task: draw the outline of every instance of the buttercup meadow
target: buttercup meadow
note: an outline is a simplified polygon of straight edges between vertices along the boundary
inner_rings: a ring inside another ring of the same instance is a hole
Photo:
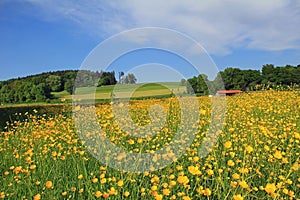
[[[192,143],[181,157],[173,159],[171,164],[159,170],[137,173],[120,171],[112,168],[92,156],[91,147],[87,148],[79,136],[71,115],[59,114],[48,116],[37,111],[32,114],[24,113],[16,113],[26,119],[9,123],[0,136],[0,180],[1,184],[0,193],[0,198],[5,199],[152,199],[232,199],[236,200],[249,199],[300,199],[300,179],[299,175],[300,165],[300,104],[299,91],[274,91],[266,91],[240,94],[235,96],[226,97],[226,117],[216,143],[206,157],[199,156],[198,151],[203,141],[205,141],[211,119],[211,99],[207,97],[198,97],[199,107],[199,123],[190,125],[196,128],[195,137]],[[150,124],[149,107],[154,104],[159,104],[165,109],[167,116],[166,122],[161,129],[155,130],[156,134],[150,137],[135,137],[122,130],[114,120],[111,103],[104,103],[96,106],[96,112],[100,127],[111,142],[129,152],[155,152],[172,141],[180,120],[180,107],[176,97],[163,99],[151,99],[130,101],[129,105],[131,118],[138,126]],[[126,162],[126,155],[115,155],[116,162]],[[124,105],[120,102],[116,105],[121,109]],[[160,160],[154,157],[153,162]],[[78,110],[88,108],[78,107]],[[90,138],[94,137],[91,133]]]

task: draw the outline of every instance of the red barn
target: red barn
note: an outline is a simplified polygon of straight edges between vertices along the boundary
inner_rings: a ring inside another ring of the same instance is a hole
[[[216,95],[224,95],[229,96],[239,94],[243,92],[240,90],[218,90]]]

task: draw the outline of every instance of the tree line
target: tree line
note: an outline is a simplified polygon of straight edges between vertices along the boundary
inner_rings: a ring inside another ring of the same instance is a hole
[[[66,91],[72,95],[74,84],[78,87],[82,87],[95,86],[99,87],[105,85],[113,85],[117,83],[114,71],[110,72],[100,72],[96,71],[96,72],[85,70],[63,70],[65,71],[48,72],[36,75],[33,75],[22,78],[11,79],[4,81],[0,81],[0,104],[9,103],[18,103],[41,102],[49,102],[55,99],[51,92],[57,92]],[[136,79],[133,74],[129,74],[126,76],[122,73],[125,83],[135,83]]]
[[[207,75],[203,74],[194,77],[187,80],[189,84],[187,84],[187,93],[195,93],[201,95],[215,94],[217,90],[221,90],[224,89],[229,90],[236,89],[246,91],[254,91],[271,88],[275,89],[280,87],[282,89],[290,89],[299,88],[300,82],[300,65],[295,66],[289,65],[276,67],[272,64],[267,64],[262,66],[262,70],[244,70],[237,68],[227,68],[223,71],[220,71],[217,75],[214,80],[210,81]],[[182,79],[182,84],[184,81]]]
[[[23,78],[12,79],[5,81],[0,81],[0,103],[18,103],[41,102],[49,102],[54,99],[52,92],[60,92],[65,90],[72,94],[74,84],[77,74],[80,70],[66,70],[64,71],[60,71],[43,73],[41,74],[28,76]],[[109,82],[104,82],[107,84],[115,84],[116,80],[114,77],[114,72],[93,72],[85,70],[81,70],[81,75],[85,78],[76,80],[76,84],[81,87],[90,86],[100,79],[99,85],[105,83],[100,83],[103,79],[107,79],[107,76],[109,76]]]

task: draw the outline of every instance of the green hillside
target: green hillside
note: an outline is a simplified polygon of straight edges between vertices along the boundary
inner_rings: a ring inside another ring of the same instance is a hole
[[[127,97],[140,98],[145,97],[170,95],[173,93],[180,93],[182,94],[186,92],[186,87],[181,85],[177,82],[168,82],[164,83],[149,83],[127,84],[122,84],[112,85],[97,87],[95,93],[95,98],[99,100],[100,99],[110,99],[113,92],[115,98],[129,98]],[[90,94],[94,92],[93,89],[96,89],[93,87],[82,87],[76,89],[76,95],[82,95],[84,100],[86,94]],[[65,91],[60,92],[53,92],[52,94],[57,98],[71,100],[72,96]]]

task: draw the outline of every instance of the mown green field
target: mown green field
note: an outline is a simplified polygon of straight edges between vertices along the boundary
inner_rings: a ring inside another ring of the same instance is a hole
[[[105,86],[97,87],[95,92],[94,88],[84,87],[76,89],[76,95],[84,95],[92,93],[95,93],[95,98],[99,100],[100,99],[110,99],[113,93],[115,98],[129,98],[127,97],[137,98],[155,96],[169,95],[173,93],[186,93],[186,87],[181,85],[176,82],[168,82],[164,83],[152,83],[126,84],[121,84]],[[72,96],[65,91],[61,92],[54,92],[52,93],[55,97],[68,100],[72,99]]]
[[[300,100],[298,92],[285,92],[269,91],[238,95],[226,98],[227,104],[226,119],[217,141],[208,155],[204,157],[199,156],[198,151],[204,141],[210,141],[206,134],[211,120],[211,99],[207,97],[198,97],[199,103],[199,119],[197,124],[191,124],[190,129],[196,128],[194,140],[182,156],[176,159],[169,165],[162,169],[141,173],[125,172],[106,166],[104,160],[96,160],[81,142],[71,114],[67,115],[59,113],[49,114],[36,110],[30,112],[18,113],[25,121],[16,120],[8,125],[8,129],[0,133],[0,198],[7,199],[155,199],[232,199],[236,200],[249,199],[300,199],[300,179],[299,175],[300,165]],[[155,152],[172,141],[177,130],[181,118],[179,114],[181,109],[176,98],[136,100],[130,103],[130,115],[136,125],[141,126],[149,124],[149,109],[152,105],[160,104],[168,116],[162,128],[155,129],[156,134],[144,138],[131,136],[129,132],[124,132],[116,122],[109,103],[99,104],[96,108],[99,124],[109,141],[129,152]],[[115,158],[116,162],[126,164],[127,160],[126,156],[112,152],[105,152]],[[153,163],[160,162],[161,158],[172,158],[172,150],[161,157],[153,157]],[[93,141],[98,141],[96,132],[90,132],[86,134]],[[95,153],[101,150],[101,146],[88,146]],[[75,111],[80,113],[89,107],[78,107]],[[124,107],[121,102],[116,104],[121,111]],[[90,122],[86,121],[86,128]],[[189,118],[195,117],[190,114]]]

